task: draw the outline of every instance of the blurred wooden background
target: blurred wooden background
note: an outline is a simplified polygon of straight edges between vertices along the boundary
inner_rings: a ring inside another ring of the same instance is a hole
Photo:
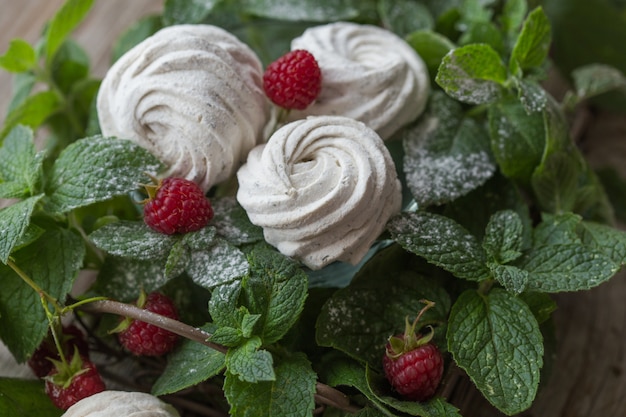
[[[556,361],[551,364],[552,376],[546,380],[533,408],[521,415],[525,417],[617,417],[626,415],[626,275],[620,274],[611,281],[591,291],[572,294],[562,294],[556,297],[560,309],[554,314],[558,344]],[[98,0],[84,23],[75,31],[74,38],[89,52],[95,76],[102,77],[108,68],[111,46],[120,33],[141,16],[157,12],[162,9],[163,0]],[[5,52],[11,39],[18,36],[32,42],[37,39],[44,24],[62,4],[62,0],[0,0],[0,54]],[[481,399],[469,384],[461,383],[453,393],[453,402],[461,408],[463,417],[492,417],[501,416]],[[3,119],[11,93],[11,75],[0,71],[0,123]]]

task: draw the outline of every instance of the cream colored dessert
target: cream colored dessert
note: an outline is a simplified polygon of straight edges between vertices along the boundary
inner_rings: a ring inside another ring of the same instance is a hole
[[[401,209],[401,186],[391,157],[381,138],[371,129],[361,122],[343,116],[312,116],[286,125],[275,132],[266,144],[258,146],[251,151],[246,162],[237,173],[240,186],[236,197],[253,223],[263,228],[265,240],[284,254],[299,260],[312,269],[319,269],[335,261],[357,264],[384,229],[389,218]]]
[[[143,417],[147,416],[154,417],[179,417],[179,413],[170,405],[165,403],[158,398],[149,394],[138,392],[128,392],[107,390],[85,398],[72,406],[61,416],[64,417]]]
[[[322,73],[322,90],[316,101],[303,111],[293,111],[290,115],[290,120],[295,120],[310,115],[341,115],[360,120],[373,129],[385,140],[392,136],[398,129],[414,120],[423,112],[429,95],[430,83],[428,72],[425,64],[419,55],[401,38],[391,32],[376,26],[342,22],[338,22],[307,29],[300,37],[294,39],[291,44],[291,49],[304,49],[312,53],[318,62]]]
[[[262,81],[263,68],[258,58],[250,48],[228,32],[210,25],[181,25],[164,28],[123,55],[110,69],[102,82],[97,101],[100,124],[103,134],[132,140],[148,150],[169,167],[165,175],[184,177],[197,183],[205,190],[231,176],[244,161],[249,150],[264,140],[264,130],[271,118],[271,107],[263,92]]]

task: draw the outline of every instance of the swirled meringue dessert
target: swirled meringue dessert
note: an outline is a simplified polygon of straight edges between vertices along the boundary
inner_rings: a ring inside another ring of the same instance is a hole
[[[179,417],[179,414],[174,407],[149,394],[141,392],[131,392],[107,390],[97,394],[87,397],[76,403],[65,412],[62,417],[109,417],[113,416],[122,417],[143,417],[147,416],[156,417]]]
[[[263,228],[265,240],[285,255],[293,257],[312,269],[319,269],[335,261],[341,261],[356,264],[363,258],[372,244],[382,232],[389,218],[401,210],[401,185],[398,179],[394,163],[384,143],[378,134],[361,122],[342,116],[311,116],[284,125],[271,136],[267,143],[256,147],[251,151],[246,162],[237,172],[240,188],[236,197],[253,223]]]
[[[292,40],[291,49],[305,49],[315,57],[322,72],[322,88],[317,100],[304,110],[290,112],[290,120],[300,119],[308,115],[340,115],[350,117],[361,121],[374,130],[385,140],[392,136],[397,130],[416,119],[424,110],[430,90],[430,81],[426,65],[419,55],[401,38],[391,32],[377,26],[343,22],[338,22],[307,29],[301,36]]]
[[[263,91],[262,82],[262,64],[254,52],[233,35],[218,27],[207,25],[179,25],[164,28],[127,52],[112,66],[104,78],[97,99],[98,114],[102,133],[106,136],[114,136],[134,141],[160,159],[169,168],[164,175],[183,177],[195,182],[205,190],[233,175],[253,147],[265,140],[264,130],[271,118],[271,107]]]

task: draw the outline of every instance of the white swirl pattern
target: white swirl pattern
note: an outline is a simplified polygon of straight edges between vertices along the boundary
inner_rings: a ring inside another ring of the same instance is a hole
[[[322,90],[316,101],[303,111],[291,111],[290,120],[300,119],[308,115],[342,115],[362,121],[374,130],[385,140],[392,136],[398,129],[416,119],[424,111],[430,88],[430,81],[427,69],[421,57],[402,39],[393,33],[379,27],[345,22],[338,22],[307,29],[300,37],[294,39],[291,44],[291,49],[305,49],[312,53],[318,62],[322,73]]]
[[[163,29],[130,50],[113,65],[104,78],[98,97],[98,112],[103,135],[131,139],[148,150],[169,167],[166,176],[181,176],[196,182],[205,190],[233,175],[252,148],[264,140],[264,130],[271,118],[271,107],[263,92],[262,81],[263,66],[253,51],[228,32],[210,25],[179,25]]]
[[[293,122],[283,126],[272,135],[266,144],[258,146],[250,152],[247,162],[238,171],[239,188],[237,198],[253,223],[263,228],[265,240],[284,254],[300,260],[311,269],[319,269],[337,260],[356,264],[363,258],[371,245],[382,232],[389,218],[401,209],[401,188],[393,161],[381,138],[363,123],[341,116],[311,116],[306,119]]]

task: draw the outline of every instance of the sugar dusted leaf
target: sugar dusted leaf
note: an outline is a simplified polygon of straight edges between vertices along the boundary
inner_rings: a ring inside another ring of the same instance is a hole
[[[239,205],[234,197],[223,197],[221,198],[212,200],[212,204],[214,211],[214,217],[210,224],[216,228],[219,235],[234,245],[257,242],[263,240],[263,232],[261,228],[251,223],[244,209]]]
[[[541,7],[537,7],[529,14],[524,22],[521,32],[513,49],[510,60],[510,68],[511,72],[517,75],[520,71],[524,71],[534,67],[538,67],[542,65],[547,56],[551,41],[551,29],[549,20]]]
[[[234,417],[253,417],[257,416],[288,417],[300,417],[312,414],[315,406],[314,398],[316,379],[316,373],[312,370],[309,362],[305,355],[298,353],[292,353],[288,357],[277,359],[275,366],[275,380],[252,383],[242,381],[236,376],[227,371],[224,385],[224,391],[230,407],[230,415]]]
[[[75,208],[106,200],[114,196],[126,194],[137,189],[141,181],[145,180],[145,172],[156,172],[161,164],[146,150],[127,140],[95,136],[76,141],[64,149],[54,164],[47,187],[48,198],[47,209],[55,213],[63,213]]]
[[[36,65],[36,55],[35,51],[29,43],[21,39],[12,39],[9,45],[9,49],[0,57],[0,67],[11,72],[21,72],[28,71]]]
[[[483,104],[492,102],[500,96],[503,84],[507,81],[507,70],[501,60],[499,55],[491,46],[484,44],[471,44],[451,50],[443,59],[435,81],[441,86],[448,95],[460,101],[471,104]]]
[[[461,294],[451,311],[448,327],[448,347],[459,367],[465,370],[477,387],[492,404],[507,415],[512,415],[526,410],[532,403],[537,392],[543,359],[543,339],[536,320],[527,305],[519,299],[503,290],[493,289],[489,294],[483,295],[471,289]]]
[[[270,352],[261,348],[262,343],[260,337],[252,337],[240,345],[229,349],[226,355],[226,365],[229,373],[237,376],[239,380],[252,383],[257,383],[263,381],[274,381],[276,378],[273,367],[273,358]]]
[[[485,183],[493,174],[496,168],[490,154],[488,134],[477,121],[464,117],[460,104],[441,93],[434,93],[428,112],[419,124],[406,131],[403,143],[405,153],[403,165],[407,183],[419,206],[425,206],[450,202]]]
[[[168,26],[176,24],[194,24],[203,22],[220,2],[219,0],[167,0],[165,2],[162,19],[164,24]]]
[[[526,112],[529,113],[538,112],[544,109],[548,101],[547,93],[536,81],[524,79],[518,80],[518,97]]]
[[[222,239],[216,239],[214,244],[202,250],[197,250],[191,251],[191,257],[189,263],[185,269],[195,283],[200,286],[209,289],[219,285],[233,281],[247,274],[249,266],[245,256],[239,249]]]
[[[90,237],[97,247],[115,256],[141,260],[162,259],[166,257],[176,241],[174,237],[153,231],[140,221],[121,221],[107,224],[93,232]]]
[[[500,169],[506,177],[524,182],[528,182],[535,169],[540,165],[546,145],[543,114],[541,112],[527,113],[525,108],[519,100],[510,98],[501,100],[489,107],[488,111],[491,142],[491,148]]]
[[[13,204],[0,210],[0,229],[2,232],[0,235],[0,262],[6,264],[12,252],[26,231],[30,223],[31,217],[37,203],[42,199],[42,195],[38,195]]]
[[[183,242],[182,240],[177,240],[175,244],[172,247],[167,257],[165,265],[165,276],[169,278],[173,278],[183,273],[191,261],[191,254],[187,246]]]
[[[85,252],[84,243],[75,232],[65,229],[51,229],[30,245],[12,254],[15,264],[46,292],[63,303],[82,265]],[[8,266],[2,265],[0,269],[0,336],[18,362],[24,362],[40,343],[48,329],[48,323],[38,294],[22,280]]]
[[[450,306],[449,296],[437,283],[416,271],[408,266],[412,256],[397,245],[381,250],[364,266],[349,286],[337,291],[323,306],[316,322],[316,337],[318,344],[335,348],[362,362],[366,362],[375,369],[379,369],[381,365],[381,354],[389,337],[402,331],[406,317],[414,318],[423,306],[418,300],[425,299],[435,302],[435,307],[427,311],[423,317],[422,325],[435,324],[445,320]]]
[[[490,264],[490,268],[494,278],[508,291],[514,294],[520,294],[525,290],[529,279],[529,274],[527,271],[511,265]]]
[[[152,387],[152,394],[158,396],[169,394],[191,387],[217,375],[225,368],[225,355],[218,351],[195,341],[185,340],[175,351],[168,355],[167,365],[162,373]],[[203,329],[210,332],[213,326],[203,326]]]
[[[137,298],[142,288],[148,293],[159,288],[168,282],[169,277],[165,274],[164,262],[156,262],[153,260],[140,260],[124,258],[112,256],[107,256],[103,265],[100,270],[93,290],[96,294],[127,302]]]
[[[603,64],[589,64],[573,71],[572,76],[576,92],[580,99],[586,99],[618,88],[626,90],[626,77],[619,69]]]
[[[486,260],[485,252],[475,237],[453,220],[441,215],[425,212],[417,212],[415,213],[404,213],[391,219],[388,225],[388,229],[395,240],[406,249],[424,258],[430,263],[439,266],[460,278],[476,281],[488,278],[490,273],[485,264]]]
[[[482,246],[485,250],[496,262],[504,264],[509,262],[519,257],[523,246],[523,224],[519,215],[514,210],[503,210],[495,213],[491,218],[487,226]]]

